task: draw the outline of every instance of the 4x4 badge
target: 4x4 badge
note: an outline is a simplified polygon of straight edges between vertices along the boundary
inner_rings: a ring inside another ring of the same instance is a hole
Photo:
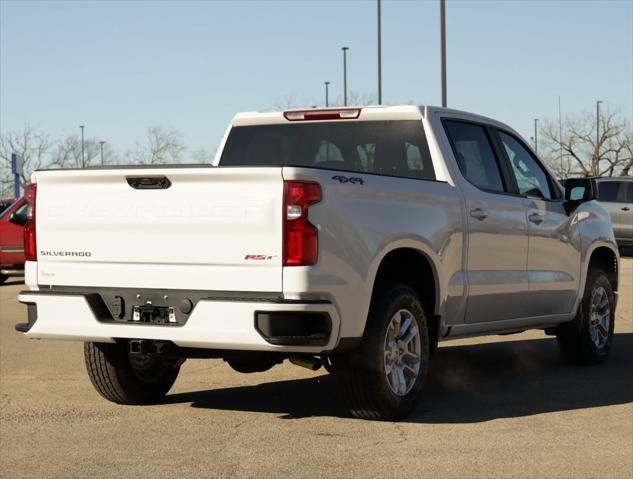
[[[334,180],[340,181],[338,182],[342,184],[348,183],[364,185],[364,180],[360,177],[348,177],[340,175],[336,175],[331,178]]]

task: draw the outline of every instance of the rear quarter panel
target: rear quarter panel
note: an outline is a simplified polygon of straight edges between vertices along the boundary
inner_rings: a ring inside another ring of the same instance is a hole
[[[283,173],[284,180],[312,180],[322,184],[323,201],[310,207],[309,219],[319,230],[319,261],[313,267],[285,267],[283,271],[283,289],[285,297],[294,297],[335,300],[342,318],[340,337],[362,337],[375,277],[381,261],[390,251],[399,248],[412,248],[426,255],[435,270],[437,289],[435,313],[458,320],[462,311],[465,284],[461,273],[463,253],[462,194],[447,182],[406,179],[376,175],[326,170],[284,167]],[[343,175],[362,179],[362,183],[342,182],[334,177]]]

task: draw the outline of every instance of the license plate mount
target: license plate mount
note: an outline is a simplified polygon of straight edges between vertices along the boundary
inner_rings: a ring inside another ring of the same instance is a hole
[[[154,306],[150,304],[146,304],[144,305],[137,305],[133,306],[132,317],[131,321],[135,323],[166,324],[176,324],[177,322],[175,308],[168,306]]]

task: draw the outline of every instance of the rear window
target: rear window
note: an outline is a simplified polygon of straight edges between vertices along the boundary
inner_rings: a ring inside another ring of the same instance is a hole
[[[373,121],[369,122],[338,122],[232,127],[219,162],[222,167],[261,166],[291,166],[320,168],[428,180],[435,180],[435,174],[421,121]]]

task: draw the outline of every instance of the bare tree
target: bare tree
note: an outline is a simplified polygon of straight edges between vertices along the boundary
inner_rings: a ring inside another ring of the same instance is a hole
[[[11,175],[11,170],[3,167],[4,168],[0,168],[0,199],[13,197],[14,193],[14,181],[12,173]]]
[[[543,141],[538,143],[542,145],[541,154],[557,174],[564,178],[571,176],[628,176],[633,165],[633,135],[630,124],[619,111],[606,109],[600,112],[598,138],[596,134],[596,117],[589,113],[580,114],[566,119],[563,125],[562,138],[556,121],[549,120],[545,121],[540,131]]]
[[[3,196],[12,196],[12,192],[11,157],[12,153],[16,153],[19,158],[19,174],[22,188],[28,183],[31,173],[45,164],[51,144],[48,136],[26,124],[22,131],[9,132],[0,134],[0,186]]]
[[[210,150],[206,148],[201,147],[192,151],[191,158],[193,163],[202,163],[200,164],[210,163],[214,160],[215,150]]]
[[[306,108],[323,108],[323,99],[309,102],[305,101],[302,103],[297,99],[297,95],[293,93],[289,93],[284,96],[276,100],[273,104],[273,111]],[[348,93],[348,106],[364,106],[377,104],[377,98],[375,94],[371,93],[362,93],[353,90]],[[330,107],[343,107],[343,94],[336,98],[331,98],[330,103]]]
[[[53,152],[50,164],[51,167],[64,168],[84,168],[101,164],[101,146],[98,140],[94,139],[85,139],[84,144],[84,151],[82,156],[82,146],[80,137],[77,135],[70,135],[57,144]],[[113,150],[108,143],[104,143],[103,148],[103,165],[112,164],[116,162],[116,157]]]
[[[280,110],[285,110],[298,108],[302,107],[299,101],[298,101],[296,93],[288,93],[281,97],[276,99],[273,104],[273,109],[277,111]]]
[[[377,104],[377,98],[375,94],[371,93],[361,93],[353,90],[348,93],[348,106],[360,106],[373,105]],[[338,100],[339,106],[343,106],[343,101],[342,97]]]
[[[182,142],[181,135],[178,131],[170,128],[156,127],[150,127],[147,132],[147,141],[145,144],[137,143],[136,148],[126,155],[131,162],[141,164],[158,164],[175,163],[179,162],[184,151],[185,147]]]

